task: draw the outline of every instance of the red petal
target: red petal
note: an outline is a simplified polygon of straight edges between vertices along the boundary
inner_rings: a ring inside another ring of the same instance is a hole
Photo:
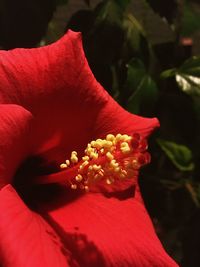
[[[63,158],[66,154],[75,149],[80,150],[91,138],[91,130],[95,121],[96,114],[99,112],[101,106],[107,101],[108,97],[106,93],[96,81],[90,70],[83,51],[80,33],[76,33],[69,31],[61,40],[49,46],[35,49],[16,49],[12,51],[0,51],[0,101],[4,103],[16,103],[21,105],[31,111],[35,118],[35,126],[32,131],[32,137],[34,138],[33,147],[33,153],[40,153],[46,152],[51,149],[55,150],[53,154]]]
[[[30,128],[30,124],[32,117],[30,113],[22,107],[15,105],[0,105],[0,171],[1,175],[0,182],[0,188],[7,183],[11,181],[14,174],[18,166],[23,159],[27,156],[29,152],[28,147],[28,136]]]
[[[46,266],[51,267],[58,267],[77,266],[71,257],[71,254],[65,249],[63,247],[57,235],[51,227],[38,215],[28,209],[21,200],[13,188],[9,185],[0,190],[0,243],[1,263],[5,267],[42,267]]]
[[[112,101],[110,100],[104,107],[98,115],[97,120],[98,123],[96,123],[95,128],[95,134],[98,135],[104,136],[109,133],[115,133],[113,134],[119,133],[132,135],[134,133],[139,133],[145,137],[148,137],[153,130],[157,127],[159,127],[159,123],[157,119],[155,118],[145,118],[140,116],[134,115],[126,111],[121,107],[112,99]]]
[[[61,234],[67,247],[71,250],[74,256],[81,266],[87,267],[94,266],[98,267],[111,266],[119,266],[128,267],[126,266],[148,267],[152,266],[157,267],[177,267],[177,264],[167,255],[155,234],[152,224],[146,211],[139,197],[133,198],[133,192],[131,198],[121,200],[114,198],[107,198],[100,194],[92,194],[88,193],[74,201],[49,212],[50,217],[49,221],[57,232]]]
[[[108,133],[131,133],[137,131],[146,134],[150,132],[158,123],[156,119],[144,119],[130,114],[125,111],[110,97],[96,80],[91,72],[84,54],[80,33],[69,31],[64,37],[52,45],[40,48],[32,49],[18,49],[6,52],[0,51],[0,102],[18,103],[32,112],[35,118],[35,125],[32,130],[32,147],[33,153],[47,153],[47,157],[51,160],[51,154],[53,159],[60,163],[67,157],[72,150],[83,151],[88,141],[90,141],[95,137],[104,136]]]

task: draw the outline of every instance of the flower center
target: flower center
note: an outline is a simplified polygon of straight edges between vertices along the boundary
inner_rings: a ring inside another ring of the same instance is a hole
[[[72,189],[79,189],[88,191],[91,185],[102,181],[109,185],[113,184],[117,180],[123,181],[125,179],[133,179],[137,177],[140,167],[150,162],[150,154],[146,151],[148,147],[146,139],[142,138],[138,133],[134,133],[132,136],[121,134],[114,135],[112,134],[108,134],[105,139],[99,139],[89,142],[84,152],[85,154],[80,160],[77,151],[71,151],[71,157],[61,164],[60,167],[62,171],[56,174],[45,176],[41,176],[37,178],[36,183],[40,184],[61,182],[70,185]]]

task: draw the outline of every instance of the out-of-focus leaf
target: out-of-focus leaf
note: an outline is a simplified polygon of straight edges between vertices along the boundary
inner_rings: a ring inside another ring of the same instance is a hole
[[[96,8],[93,15],[94,19],[94,23],[92,28],[90,32],[89,32],[87,36],[87,40],[86,49],[88,53],[90,60],[92,57],[92,63],[97,66],[98,65],[110,65],[114,62],[120,57],[121,49],[123,44],[124,36],[124,32],[122,28],[122,21],[123,13],[121,9],[118,4],[113,0],[108,1],[104,1],[99,4]]]
[[[200,56],[194,56],[184,62],[182,66],[176,69],[175,68],[167,70],[161,73],[161,78],[163,78],[163,79],[175,76],[176,81],[181,90],[186,93],[193,96],[200,96]]]
[[[184,36],[190,36],[195,32],[199,30],[200,30],[200,22],[199,18],[200,12],[199,14],[198,9],[193,7],[189,1],[186,1],[188,2],[184,4],[182,20],[182,28],[181,26],[182,32],[180,33]]]
[[[146,112],[150,112],[155,103],[157,99],[158,94],[158,90],[156,85],[155,83],[147,72],[144,65],[141,61],[137,59],[132,59],[127,66],[128,70],[127,71],[127,77],[126,88],[132,92],[128,100],[128,110],[130,111],[138,114],[143,108]]]
[[[192,57],[184,62],[183,65],[178,69],[183,72],[188,72],[186,73],[194,76],[200,77],[200,56],[195,56],[193,57]]]
[[[192,76],[186,75],[180,74],[182,75],[176,74],[176,80],[181,89],[185,92],[189,94],[195,95],[199,95],[200,97],[200,78]]]
[[[129,26],[132,30],[132,28],[133,27],[138,30],[138,32],[139,32],[144,36],[146,36],[146,34],[142,26],[138,20],[131,14],[127,14],[127,20],[130,20],[128,21],[132,24],[131,25],[132,27],[130,27],[131,26]]]
[[[127,82],[126,84],[128,88],[132,88],[137,89],[139,86],[141,82],[141,81],[146,74],[146,70],[144,65],[142,61],[134,58],[127,64]]]
[[[162,150],[164,151],[166,155],[177,168],[181,171],[190,171],[194,170],[194,164],[192,160],[192,154],[191,150],[187,147],[183,145],[177,144],[173,142],[160,139],[157,139],[157,141]]]
[[[178,69],[177,69],[175,77],[176,77],[176,80],[179,86],[185,93],[195,96],[200,96],[200,57],[193,57],[188,60]]]
[[[172,68],[174,69],[169,69],[162,72],[160,76],[163,80],[164,79],[175,76],[176,72],[176,69]]]
[[[115,0],[115,1],[124,11],[126,9],[129,4],[130,4],[131,0]]]
[[[144,30],[142,27],[142,26],[132,14],[126,14],[126,16],[124,16],[123,23],[123,27],[125,31],[126,37],[126,42],[128,47],[131,51],[131,53],[140,51],[142,49],[141,44],[142,38],[146,38]],[[146,45],[148,46],[148,44]],[[146,48],[148,49],[148,47]]]
[[[163,19],[156,13],[154,11],[151,7],[147,2],[146,0],[135,0],[130,2],[130,9],[132,13],[143,26],[150,42],[154,45],[155,44],[161,44],[169,42],[173,42],[175,39],[175,33],[167,22],[167,21]]]
[[[177,13],[178,5],[180,5],[177,0],[158,1],[156,0],[146,0],[151,6],[155,12],[159,14],[161,18],[166,18],[169,23],[172,24],[174,21],[178,12]]]
[[[97,15],[96,18],[96,25],[100,24],[104,21],[108,21],[110,23],[121,23],[122,15],[123,15],[123,11],[121,8],[117,3],[117,2],[113,0],[108,0],[110,1],[104,1],[99,4],[96,8]]]

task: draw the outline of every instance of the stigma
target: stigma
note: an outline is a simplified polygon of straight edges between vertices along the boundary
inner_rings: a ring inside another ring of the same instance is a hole
[[[122,134],[112,135],[114,134],[109,134],[103,139],[94,140],[88,143],[83,155],[81,158],[76,151],[72,151],[70,158],[60,165],[61,170],[66,172],[66,183],[74,190],[78,189],[86,191],[89,191],[90,187],[96,183],[103,182],[108,185],[111,185],[119,180],[122,182],[126,179],[132,179],[137,178],[139,169],[150,162],[150,155],[147,151],[148,146],[146,139],[142,138],[140,134],[136,133],[132,135]]]

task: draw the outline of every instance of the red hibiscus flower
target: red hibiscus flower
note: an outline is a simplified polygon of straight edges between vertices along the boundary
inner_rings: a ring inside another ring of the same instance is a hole
[[[69,185],[70,179],[70,170],[77,171],[76,166],[63,171],[54,168],[70,157],[70,153],[74,150],[81,155],[89,142],[99,138],[105,138],[109,134],[124,134],[132,136],[134,132],[140,134],[138,138],[146,138],[154,128],[158,126],[158,120],[143,118],[130,114],[124,110],[112,99],[95,79],[84,56],[80,34],[69,31],[62,39],[51,45],[45,47],[33,49],[18,49],[11,51],[0,51],[0,58],[0,185],[0,264],[7,267],[45,267],[88,266],[102,267],[106,266],[167,267],[177,266],[175,262],[167,255],[155,234],[152,224],[143,204],[136,178],[130,179],[128,183],[122,181],[109,185],[102,185],[88,193],[72,190]],[[137,142],[131,145],[138,147]],[[122,153],[124,148],[120,142]],[[140,156],[137,151],[135,155]],[[44,185],[37,185],[44,182]]]

